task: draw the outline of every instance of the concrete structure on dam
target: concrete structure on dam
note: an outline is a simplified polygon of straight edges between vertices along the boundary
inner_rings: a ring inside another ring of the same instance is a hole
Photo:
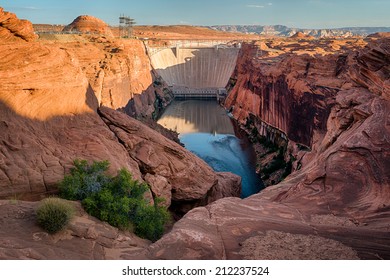
[[[227,94],[225,88],[234,70],[238,54],[241,47],[241,43],[235,43],[224,41],[171,41],[170,46],[158,47],[153,47],[146,43],[149,56],[153,67],[172,89],[173,94],[177,97],[191,98],[196,97],[216,97]]]

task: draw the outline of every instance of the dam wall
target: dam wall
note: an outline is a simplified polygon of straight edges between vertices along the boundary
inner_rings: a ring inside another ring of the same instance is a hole
[[[188,92],[192,94],[202,94],[202,89],[209,91],[212,89],[220,89],[225,87],[235,68],[238,55],[240,49],[239,45],[230,45],[214,44],[200,44],[193,46],[186,44],[163,48],[156,48],[148,47],[148,53],[153,67],[157,72],[165,81],[168,85],[177,91],[183,93]],[[184,88],[187,90],[182,90]]]

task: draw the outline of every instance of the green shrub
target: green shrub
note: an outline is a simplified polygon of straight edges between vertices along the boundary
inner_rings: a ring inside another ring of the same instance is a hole
[[[164,227],[166,223],[170,220],[170,216],[166,209],[158,204],[162,202],[156,198],[154,206],[148,205],[140,205],[136,210],[136,214],[133,218],[133,222],[135,226],[135,233],[139,236],[154,241],[158,240],[164,232]]]
[[[74,214],[74,210],[73,206],[64,200],[57,198],[47,198],[42,200],[37,209],[36,212],[38,224],[45,230],[50,233],[55,233],[61,230],[66,226],[67,226]]]
[[[168,211],[163,207],[159,206],[160,199],[156,198],[154,205],[150,205],[144,197],[145,192],[149,190],[149,186],[132,179],[132,175],[126,169],[121,169],[114,178],[104,174],[109,165],[108,162],[95,162],[90,166],[84,161],[75,161],[75,167],[69,176],[66,176],[60,187],[61,196],[68,199],[76,199],[81,200],[84,208],[89,214],[116,227],[127,230],[133,230],[137,235],[154,241],[160,238],[164,231],[164,227],[170,218]]]
[[[60,184],[60,190],[61,196],[67,199],[72,200],[82,200],[91,194],[95,192],[100,190],[102,186],[106,184],[111,178],[104,174],[108,169],[109,165],[108,161],[94,162],[90,166],[86,160],[75,160],[74,165],[75,167],[71,169],[70,175],[65,176],[63,181]]]

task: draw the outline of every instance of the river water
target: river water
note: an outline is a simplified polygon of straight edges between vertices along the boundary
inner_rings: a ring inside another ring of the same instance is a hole
[[[229,171],[242,177],[242,193],[241,197],[245,198],[260,191],[264,186],[255,171],[255,156],[254,151],[245,135],[235,128],[234,124],[223,108],[218,105],[216,101],[192,100],[186,100],[184,101],[175,101],[168,106],[158,122],[165,127],[174,130],[178,132],[180,140],[188,150],[196,154],[205,161],[216,171]]]

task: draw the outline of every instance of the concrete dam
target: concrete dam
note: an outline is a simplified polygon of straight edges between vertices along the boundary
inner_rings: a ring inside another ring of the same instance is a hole
[[[224,96],[226,92],[225,88],[234,70],[241,44],[224,41],[170,41],[170,45],[162,47],[154,47],[146,44],[151,63],[153,67],[157,72],[172,89],[173,94],[177,97],[189,98],[204,97],[215,97]]]

